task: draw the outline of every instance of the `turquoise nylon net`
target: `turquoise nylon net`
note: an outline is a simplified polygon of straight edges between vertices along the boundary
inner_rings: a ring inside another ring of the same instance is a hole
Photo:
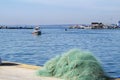
[[[60,56],[58,56],[50,60],[46,63],[45,64],[43,68],[43,69],[37,71],[37,74],[41,76],[45,76],[49,77],[52,76],[60,78],[67,80],[107,80],[109,79],[106,75],[103,69],[100,64],[100,63],[91,53],[82,51],[80,50],[74,49],[72,50],[71,50],[64,54]]]

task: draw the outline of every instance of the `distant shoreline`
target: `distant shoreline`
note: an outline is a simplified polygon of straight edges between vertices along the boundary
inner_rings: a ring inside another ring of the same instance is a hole
[[[29,27],[0,27],[0,29],[33,29],[35,28]]]

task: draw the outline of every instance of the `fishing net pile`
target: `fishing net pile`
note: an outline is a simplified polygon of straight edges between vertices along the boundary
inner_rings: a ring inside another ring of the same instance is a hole
[[[52,76],[64,79],[65,80],[108,80],[108,78],[104,72],[101,66],[94,56],[90,53],[88,52],[84,52],[79,50],[73,49],[75,50],[70,50],[70,51],[60,56],[58,56],[50,60],[44,65],[43,69],[37,71],[37,74],[41,76],[45,76],[49,77]]]

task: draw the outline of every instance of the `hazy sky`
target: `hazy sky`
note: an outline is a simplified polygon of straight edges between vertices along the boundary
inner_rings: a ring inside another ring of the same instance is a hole
[[[0,24],[80,24],[82,23],[89,24],[94,21],[99,21],[105,23],[117,23],[118,20],[120,20],[120,0],[0,0]]]

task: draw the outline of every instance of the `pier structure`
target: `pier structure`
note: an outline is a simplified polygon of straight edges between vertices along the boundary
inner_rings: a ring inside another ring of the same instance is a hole
[[[46,77],[38,76],[36,75],[36,71],[37,69],[41,69],[43,67],[31,65],[18,63],[13,62],[9,62],[3,61],[1,65],[0,66],[0,80],[62,80],[62,79],[50,77]]]

